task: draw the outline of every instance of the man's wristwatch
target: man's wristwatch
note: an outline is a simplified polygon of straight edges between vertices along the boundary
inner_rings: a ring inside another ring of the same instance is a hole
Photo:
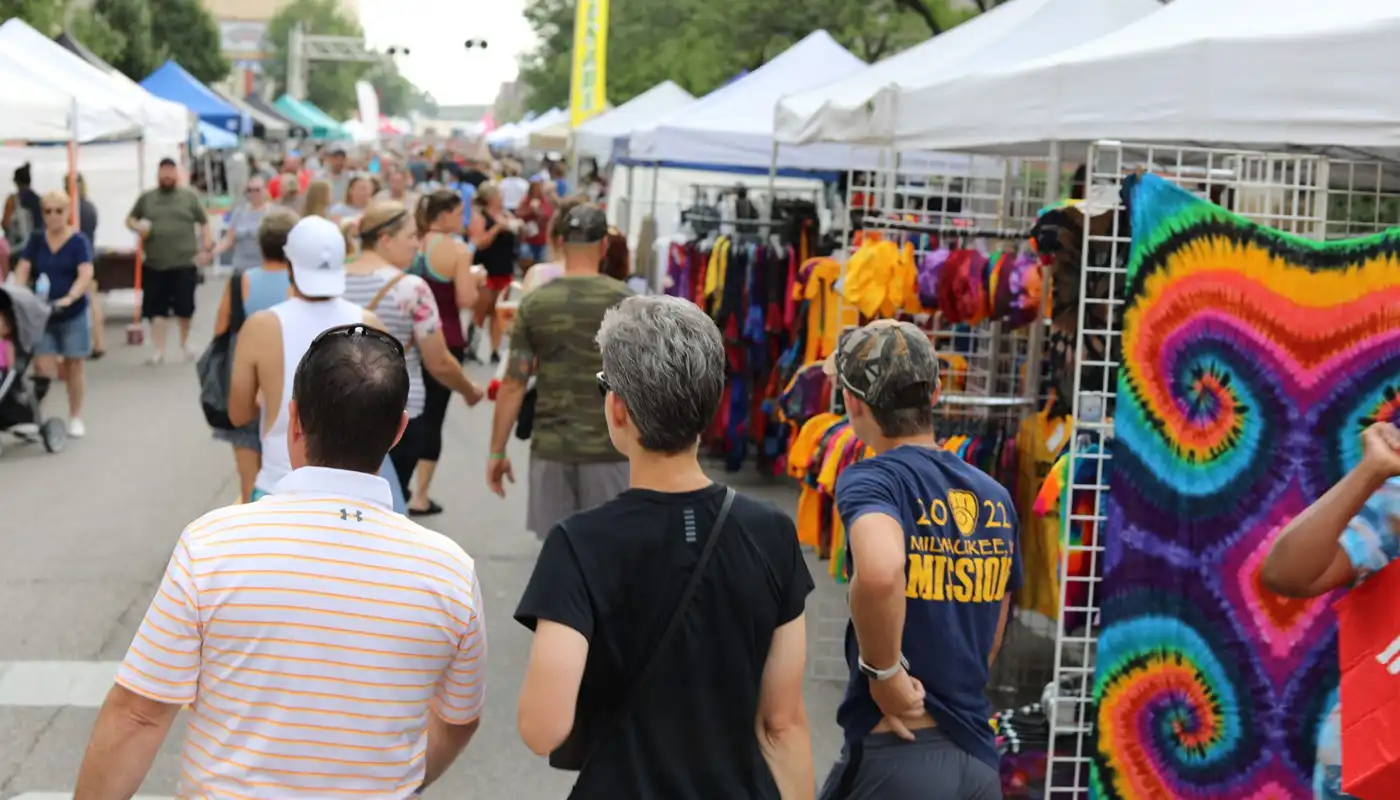
[[[893,677],[902,670],[908,672],[909,665],[905,656],[901,653],[897,664],[886,669],[877,669],[866,663],[863,659],[858,657],[858,667],[861,673],[869,679],[876,681],[884,681]]]

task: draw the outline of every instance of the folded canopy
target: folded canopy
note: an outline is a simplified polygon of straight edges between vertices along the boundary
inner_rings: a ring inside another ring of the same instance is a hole
[[[143,88],[157,96],[183,105],[196,115],[201,122],[237,134],[248,133],[252,122],[235,107],[207,87],[173,60],[169,59],[139,83]]]
[[[340,124],[309,102],[295,99],[285,93],[274,104],[274,108],[300,126],[308,130],[313,139],[350,139],[349,135]]]

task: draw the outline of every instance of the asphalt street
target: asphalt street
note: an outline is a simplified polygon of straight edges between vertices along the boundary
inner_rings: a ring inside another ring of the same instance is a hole
[[[143,616],[182,527],[205,512],[236,500],[237,484],[230,447],[212,439],[197,404],[193,364],[142,365],[143,350],[124,344],[124,320],[110,321],[108,356],[90,366],[86,437],[55,456],[36,446],[17,448],[6,438],[0,460],[0,799],[48,800],[69,797],[96,710]],[[520,743],[515,728],[515,703],[528,653],[529,633],[510,618],[539,551],[535,538],[524,530],[525,487],[517,484],[503,501],[487,491],[483,479],[491,413],[489,403],[470,410],[460,403],[450,410],[444,435],[444,456],[432,493],[447,511],[427,524],[458,541],[474,559],[486,593],[489,646],[487,706],[480,731],[460,762],[427,796],[437,798],[563,798],[572,776],[552,770]],[[808,608],[814,665],[833,675],[833,643],[840,629],[841,592],[813,560],[817,589]],[[808,678],[807,693],[818,775],[823,777],[838,751],[840,735],[833,719],[842,687],[832,680]],[[140,792],[142,797],[165,798],[175,794],[183,720],[173,730]],[[793,511],[797,492],[788,480],[744,474],[722,478]],[[206,343],[218,292],[213,283],[202,286],[194,342]],[[54,390],[48,409],[64,409],[63,389]],[[516,464],[527,464],[525,446],[514,442]],[[484,385],[490,370],[476,367],[474,376]]]

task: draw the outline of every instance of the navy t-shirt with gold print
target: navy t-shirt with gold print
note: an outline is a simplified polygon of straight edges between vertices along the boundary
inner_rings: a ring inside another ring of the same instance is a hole
[[[899,520],[905,532],[907,558],[906,615],[901,648],[913,674],[926,688],[925,706],[941,732],[970,754],[996,768],[999,762],[990,720],[993,711],[984,691],[989,672],[988,658],[994,644],[1003,599],[1021,587],[1021,570],[1015,509],[1008,491],[986,474],[943,450],[906,445],[849,466],[841,475],[836,486],[836,507],[849,534],[859,517],[877,512]],[[837,715],[848,742],[860,740],[879,724],[882,716],[857,665],[858,649],[853,627],[847,626],[846,654],[852,677]]]

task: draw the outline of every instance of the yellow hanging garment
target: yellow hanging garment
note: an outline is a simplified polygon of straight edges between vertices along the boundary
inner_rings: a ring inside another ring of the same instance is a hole
[[[725,276],[731,242],[728,237],[720,237],[716,241],[709,258],[703,287],[702,306],[713,312],[709,304],[716,294],[722,291],[725,284]]]

